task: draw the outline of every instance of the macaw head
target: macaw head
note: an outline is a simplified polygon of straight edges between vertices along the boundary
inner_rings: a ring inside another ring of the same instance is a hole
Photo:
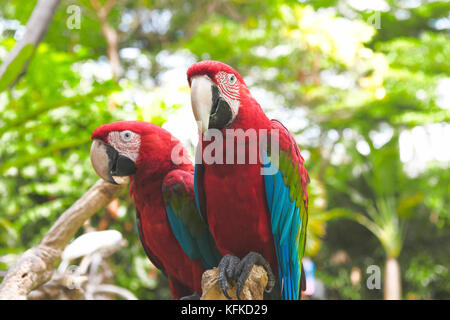
[[[101,178],[114,184],[123,184],[127,183],[129,179],[127,177],[140,174],[149,174],[159,172],[165,172],[182,164],[188,164],[192,165],[179,141],[175,138],[166,130],[154,124],[142,121],[121,121],[102,125],[95,130],[90,138],[93,140],[90,153],[91,161],[94,169]],[[178,154],[173,152],[174,148],[178,148]]]
[[[231,67],[223,63],[216,61],[203,61],[193,65],[188,69],[187,74],[188,81],[191,89],[191,100],[193,112],[200,129],[204,134],[209,128],[222,129],[233,122],[237,115],[242,104],[242,99],[249,95],[248,89],[242,77]]]

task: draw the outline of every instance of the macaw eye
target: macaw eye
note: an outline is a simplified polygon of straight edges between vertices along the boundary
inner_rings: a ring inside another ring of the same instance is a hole
[[[236,81],[237,80],[235,75],[233,74],[228,74],[228,76],[230,84],[234,84]]]
[[[125,130],[120,133],[122,140],[128,142],[126,141],[130,141],[133,136],[133,132],[128,130]]]

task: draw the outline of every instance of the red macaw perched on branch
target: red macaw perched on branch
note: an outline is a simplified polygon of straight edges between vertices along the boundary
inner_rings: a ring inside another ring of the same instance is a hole
[[[138,121],[122,121],[100,126],[92,134],[91,160],[95,170],[103,179],[115,184],[120,183],[124,176],[130,176],[130,194],[134,199],[137,212],[137,222],[141,241],[147,255],[153,264],[167,275],[173,298],[178,299],[182,297],[195,298],[201,293],[201,280],[204,270],[217,266],[221,257],[206,225],[199,214],[195,204],[193,186],[193,166],[180,142],[165,130],[154,124]]]
[[[219,282],[223,292],[227,296],[228,280],[236,281],[238,297],[253,265],[258,264],[263,266],[269,274],[269,281],[266,291],[270,292],[275,285],[279,289],[273,291],[269,298],[299,299],[305,285],[301,262],[304,253],[306,233],[308,200],[306,187],[309,181],[303,158],[293,137],[280,122],[268,119],[258,103],[251,95],[242,77],[231,66],[215,61],[204,61],[192,65],[187,72],[188,81],[191,89],[191,100],[194,115],[201,131],[201,144],[197,150],[197,156],[202,152],[195,169],[194,187],[198,208],[208,224],[220,253],[224,256],[219,265]],[[264,140],[268,142],[269,136],[271,144],[265,148],[261,144]],[[276,282],[272,269],[279,276]],[[250,141],[253,133],[257,141]],[[238,161],[243,155],[245,161]]]

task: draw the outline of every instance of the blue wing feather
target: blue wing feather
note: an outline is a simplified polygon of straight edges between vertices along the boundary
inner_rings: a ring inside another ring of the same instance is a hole
[[[300,215],[301,209],[295,200],[290,200],[290,188],[283,178],[283,174],[280,169],[273,175],[264,175],[265,190],[268,206],[270,210],[271,226],[275,244],[275,250],[278,262],[279,279],[281,284],[281,289],[282,299],[291,300],[297,300],[300,295],[301,262],[299,259],[299,251],[300,247],[298,242],[301,225]],[[266,154],[264,161],[266,167],[271,165],[268,154]]]
[[[285,197],[288,191],[283,182],[282,175],[280,171],[278,171],[274,178],[274,196],[272,202],[272,208],[271,212],[272,222],[272,232],[279,232],[279,225],[282,213],[284,202]]]
[[[285,220],[282,225],[286,226],[281,230],[281,234],[280,243],[282,245],[288,241],[289,239],[290,241],[291,229],[292,223],[294,215],[295,203],[296,202],[291,202],[288,198],[287,200],[289,208],[285,211],[288,214],[285,214]]]

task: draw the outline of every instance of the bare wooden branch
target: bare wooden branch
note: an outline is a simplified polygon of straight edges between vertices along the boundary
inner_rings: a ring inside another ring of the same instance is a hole
[[[26,299],[29,292],[50,279],[53,273],[55,261],[59,258],[63,250],[69,241],[88,218],[100,209],[105,206],[120,193],[124,185],[116,186],[102,180],[99,180],[78,200],[60,216],[38,245],[26,251],[9,270],[0,286],[0,299]]]

